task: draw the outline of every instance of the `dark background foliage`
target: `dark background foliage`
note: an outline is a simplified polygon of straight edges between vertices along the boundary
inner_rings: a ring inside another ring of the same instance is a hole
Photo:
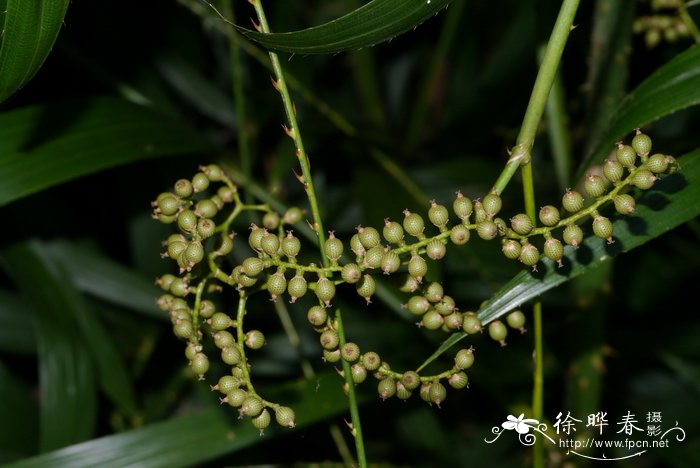
[[[255,182],[288,205],[306,206],[304,194],[292,171],[298,168],[292,144],[279,127],[285,118],[279,97],[270,84],[271,71],[245,52],[242,61],[248,119],[242,123],[233,112],[230,56],[221,21],[205,9],[204,20],[182,2],[103,2],[71,2],[55,48],[33,81],[1,105],[3,113],[33,105],[55,104],[35,125],[34,143],[49,141],[77,120],[98,96],[145,97],[152,111],[188,125],[208,142],[207,150],[141,161],[83,176],[2,207],[4,231],[1,247],[6,249],[30,239],[39,239],[70,258],[72,245],[81,248],[76,265],[93,256],[123,266],[142,287],[137,294],[158,293],[151,281],[172,267],[158,255],[170,228],[151,221],[149,203],[177,179],[193,175],[200,164],[211,162],[239,166],[238,139],[243,132],[250,137]],[[499,174],[517,135],[537,70],[536,52],[549,35],[560,2],[509,0],[454,5],[409,33],[359,53],[280,57],[287,73],[356,128],[353,136],[345,135],[293,86],[301,131],[311,163],[326,228],[347,241],[358,224],[380,227],[385,218],[400,219],[403,209],[425,213],[430,198],[448,204],[458,189],[471,198],[483,196]],[[695,219],[543,295],[545,359],[545,415],[550,426],[559,411],[578,415],[607,410],[612,424],[629,411],[642,418],[649,412],[662,411],[665,428],[678,422],[688,436],[671,448],[651,450],[634,460],[635,466],[698,466],[700,377],[696,296],[700,226]],[[509,413],[517,416],[530,405],[532,382],[531,304],[525,304],[529,333],[510,332],[505,348],[481,335],[471,339],[477,358],[467,391],[450,390],[440,409],[418,399],[380,401],[371,380],[358,387],[369,461],[388,465],[461,466],[473,465],[514,466],[529,463],[530,451],[508,434],[492,445],[484,442]],[[192,411],[220,411],[234,430],[246,421],[235,421],[235,409],[217,405],[215,393],[187,373],[182,346],[163,317],[84,293],[124,362],[135,397],[134,412],[126,412],[100,391],[93,412],[95,426],[85,440],[151,427]],[[41,378],[31,311],[20,297],[10,261],[1,276],[4,318],[16,328],[12,339],[0,333],[0,364],[5,388],[19,388],[18,397],[5,397],[0,463],[23,459],[38,454],[38,405]],[[601,2],[582,2],[560,69],[576,170],[598,128],[595,123],[613,111],[605,99],[619,100],[621,94],[606,95],[604,86],[593,87],[590,66],[613,67],[610,62],[595,62],[591,40]],[[368,306],[351,291],[341,291],[337,300],[344,308],[348,336],[365,350],[376,350],[397,369],[416,367],[435,350],[446,336],[417,329],[411,319],[376,299]],[[342,461],[327,429],[335,423],[347,437],[342,406],[328,414],[308,405],[320,415],[293,432],[275,430],[247,439],[243,447],[195,455],[194,462],[211,466]],[[266,296],[252,301],[250,323],[266,332],[268,346],[252,357],[261,391],[301,378],[300,361],[306,358],[322,376],[334,367],[322,361],[316,335],[305,323],[306,302],[288,305],[303,342],[299,353],[290,347]],[[475,310],[522,267],[503,258],[498,245],[475,239],[462,249],[450,248],[445,262],[431,264],[429,279],[442,282],[463,310]],[[633,89],[656,69],[692,45],[690,38],[649,48],[630,29],[632,15],[623,26],[628,55],[620,93]],[[269,22],[275,31],[297,30],[335,18],[361,2],[338,0],[266,2]],[[698,110],[694,106],[654,122],[645,129],[664,152],[680,155],[698,148]],[[545,119],[533,153],[538,204],[557,204],[562,190],[554,175]],[[457,27],[425,105],[423,124],[415,130],[409,126],[442,31],[453,9],[458,10]],[[374,110],[364,105],[359,75],[361,59],[372,63],[370,85],[379,91]],[[504,194],[504,211],[509,216],[523,210],[520,179],[515,177]],[[381,149],[414,183],[421,195],[409,192],[375,155]],[[552,466],[589,466],[585,459],[568,457],[562,448],[547,451]],[[247,2],[235,1],[237,23],[247,25],[254,12]],[[339,402],[341,379],[330,376],[323,381]],[[648,2],[632,2],[637,16],[649,10]],[[250,219],[246,217],[235,228],[244,237]],[[318,261],[310,244],[303,253],[307,261]],[[12,311],[23,311],[24,318],[7,318]],[[437,364],[451,366],[449,352]],[[200,426],[181,429],[206,433]],[[397,291],[395,302],[409,297]]]

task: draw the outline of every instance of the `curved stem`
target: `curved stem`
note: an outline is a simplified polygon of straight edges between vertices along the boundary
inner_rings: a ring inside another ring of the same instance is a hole
[[[678,4],[678,8],[679,16],[682,21],[688,29],[693,37],[695,43],[700,43],[700,31],[692,18],[689,13],[687,8],[691,5],[690,1],[687,5],[683,0],[679,0]]]

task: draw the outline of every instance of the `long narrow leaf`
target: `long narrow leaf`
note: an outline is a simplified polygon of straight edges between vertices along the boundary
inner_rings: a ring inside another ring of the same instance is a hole
[[[389,40],[414,28],[446,7],[452,0],[373,0],[350,13],[327,23],[298,31],[267,34],[235,26],[241,33],[270,50],[303,54],[328,54],[375,45]]]
[[[0,351],[22,354],[32,354],[36,353],[37,344],[32,319],[33,312],[29,310],[27,304],[17,295],[9,291],[4,290],[0,290]]]
[[[42,65],[51,51],[62,26],[69,0],[6,0],[6,6],[4,27],[2,33],[2,44],[0,48],[0,102],[4,101],[31,80]]]
[[[38,346],[40,398],[40,449],[45,452],[89,439],[94,434],[96,419],[96,397],[95,378],[89,349],[78,330],[78,326],[71,313],[77,306],[76,292],[65,284],[66,273],[49,259],[40,241],[31,241],[9,247],[3,254],[2,259],[6,270],[27,300],[33,305]]]
[[[212,150],[211,142],[182,123],[159,114],[147,108],[114,98],[105,97],[92,99],[34,106],[0,114],[0,206],[60,183],[109,168],[139,160],[208,151]]]

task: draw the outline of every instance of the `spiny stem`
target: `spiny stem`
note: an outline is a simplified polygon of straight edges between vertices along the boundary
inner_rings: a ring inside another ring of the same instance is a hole
[[[491,192],[501,194],[519,167],[529,162],[536,134],[563,52],[580,0],[564,0],[548,43],[533,89],[516,143],[512,150],[510,158],[504,169],[494,184]]]

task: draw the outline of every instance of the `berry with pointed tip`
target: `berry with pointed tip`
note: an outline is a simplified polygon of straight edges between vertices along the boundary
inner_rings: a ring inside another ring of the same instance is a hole
[[[511,227],[515,233],[522,235],[526,235],[530,233],[534,226],[531,218],[527,214],[523,213],[520,213],[515,215],[510,219]]]
[[[474,361],[474,353],[472,347],[468,348],[464,348],[459,350],[455,356],[454,360],[455,368],[462,370],[468,369],[473,365]]]
[[[330,306],[331,301],[335,296],[336,290],[335,285],[332,281],[325,277],[321,277],[316,283],[315,289],[315,293],[319,300],[325,304],[326,306]]]
[[[444,323],[444,318],[436,309],[431,309],[426,312],[423,316],[420,323],[422,326],[429,330],[436,330],[440,328]]]
[[[446,252],[446,247],[444,243],[440,240],[434,238],[426,247],[426,255],[433,260],[437,260],[441,259],[445,256]]]
[[[539,260],[539,251],[536,246],[530,243],[527,243],[521,246],[521,252],[519,257],[519,261],[525,265],[530,266],[534,268]]]
[[[360,241],[363,247],[368,250],[379,245],[381,241],[381,238],[378,231],[372,227],[367,227],[357,226],[357,234]]]
[[[424,293],[424,297],[430,302],[438,302],[443,299],[444,293],[444,288],[440,283],[436,282],[431,282],[426,288]]]
[[[464,245],[469,241],[470,237],[470,231],[464,224],[460,224],[453,227],[450,233],[450,240],[456,245]]]
[[[660,153],[656,153],[648,158],[644,166],[653,173],[656,174],[663,173],[667,171],[669,166],[669,162],[666,155]]]
[[[389,243],[394,244],[399,244],[403,242],[404,235],[404,231],[402,225],[395,221],[390,221],[389,219],[385,219],[385,224],[383,228],[383,236]]]
[[[260,430],[260,434],[262,435],[265,428],[269,426],[271,421],[271,417],[269,412],[266,408],[257,416],[250,419],[254,427]]]
[[[193,193],[193,189],[192,185],[190,181],[186,179],[180,179],[174,183],[174,190],[176,195],[181,198],[185,198],[190,197]]]
[[[456,198],[453,202],[453,210],[458,217],[464,222],[468,221],[468,219],[471,214],[473,210],[473,204],[471,200],[458,191],[456,194]]]
[[[216,331],[212,336],[215,344],[217,348],[221,349],[231,347],[235,347],[236,342],[232,334],[228,331],[224,330]]]
[[[245,398],[240,407],[239,411],[240,415],[244,416],[253,417],[257,416],[264,410],[264,405],[261,399],[256,396],[250,395]]]
[[[376,245],[376,246],[369,249],[365,254],[363,266],[367,268],[373,269],[380,268],[382,260],[384,256],[385,252],[384,248],[380,245]]]
[[[294,428],[296,424],[295,423],[295,413],[290,407],[280,406],[275,409],[275,415],[276,421],[279,425],[283,427]]]
[[[631,146],[620,143],[617,148],[616,153],[616,160],[623,166],[629,168],[634,167],[636,162],[637,154],[635,150]]]
[[[274,230],[278,228],[280,223],[280,217],[278,213],[272,212],[268,212],[263,216],[262,221],[263,227],[269,230]]]
[[[233,240],[232,236],[224,232],[222,232],[219,238],[219,242],[217,248],[214,252],[214,256],[224,256],[229,254],[233,249]]]
[[[596,174],[590,174],[585,178],[584,185],[584,192],[591,197],[597,198],[605,194],[606,188],[606,184],[605,180],[600,176]]]
[[[546,205],[540,208],[539,214],[539,218],[542,223],[546,226],[554,226],[559,222],[560,218],[560,213],[558,209],[552,205]]]
[[[639,156],[645,158],[650,152],[652,148],[652,142],[651,138],[647,135],[641,132],[638,128],[635,135],[632,139],[631,144],[632,147]]]
[[[481,202],[484,210],[486,211],[487,217],[491,218],[500,212],[502,205],[502,201],[501,197],[494,193],[490,193],[485,196]]]
[[[211,237],[215,232],[216,226],[215,222],[211,219],[207,218],[203,218],[198,221],[196,230],[200,237],[204,239]]]
[[[182,203],[180,199],[173,194],[167,193],[162,196],[159,196],[156,203],[157,209],[160,213],[167,216],[171,216],[176,214],[180,208]]]
[[[235,389],[239,387],[240,380],[235,377],[231,375],[225,375],[220,378],[218,382],[212,389],[220,392],[225,395],[229,393]]]
[[[376,292],[376,284],[374,279],[370,274],[365,274],[356,286],[357,293],[362,297],[366,299],[367,304],[370,304],[372,295]]]
[[[448,383],[452,388],[457,389],[462,389],[468,386],[468,381],[469,383],[468,377],[466,373],[462,371],[457,372],[448,378]]]
[[[622,164],[616,160],[610,159],[606,160],[603,166],[603,172],[605,176],[609,181],[614,183],[618,182],[623,179],[624,173],[624,168]]]
[[[209,367],[209,359],[205,354],[200,352],[196,354],[193,358],[190,363],[192,370],[195,374],[199,376],[200,380],[203,379],[203,375],[208,371]]]
[[[241,264],[241,273],[242,273],[252,278],[258,276],[263,270],[265,266],[264,261],[257,257],[247,257]]]
[[[294,236],[291,230],[286,233],[288,234],[281,240],[281,249],[284,255],[291,259],[295,259],[300,252],[301,244],[300,240]]]
[[[526,320],[524,313],[520,310],[515,310],[511,312],[506,316],[506,322],[510,327],[519,330],[522,334],[525,331],[524,327]]]
[[[352,379],[354,384],[359,384],[365,381],[367,376],[367,371],[363,365],[359,363],[356,363],[351,366],[351,373]]]
[[[641,169],[635,173],[632,179],[632,184],[638,188],[644,190],[648,189],[652,187],[657,178],[652,172],[647,169]]]
[[[444,295],[440,301],[435,305],[435,309],[443,316],[451,314],[456,308],[456,304],[454,298],[448,295]]]
[[[395,395],[397,389],[396,382],[393,378],[388,377],[379,381],[378,386],[378,392],[381,399],[385,400]]]
[[[498,235],[498,230],[497,226],[493,221],[489,219],[485,219],[477,224],[477,233],[479,237],[485,240],[490,240],[494,238]]]
[[[365,255],[366,251],[365,247],[363,246],[358,234],[355,234],[351,237],[350,244],[351,249],[356,256],[361,257]]]
[[[278,271],[268,277],[267,286],[268,291],[271,296],[273,300],[284,293],[287,289],[288,284],[286,278],[282,272]]]
[[[546,257],[552,260],[557,262],[559,267],[563,267],[562,261],[564,250],[562,243],[557,238],[551,237],[546,240],[544,244],[543,251]]]
[[[410,297],[406,304],[406,308],[411,314],[420,316],[426,313],[430,308],[430,303],[427,298],[423,296],[416,295]]]
[[[304,215],[302,210],[297,207],[291,207],[283,214],[283,223],[291,225],[296,224],[302,220]]]
[[[564,209],[570,213],[574,214],[581,210],[584,206],[584,198],[579,192],[568,189],[562,197],[562,205]]]
[[[178,227],[184,231],[191,232],[195,229],[197,225],[198,219],[195,213],[191,210],[182,210],[177,218]]]
[[[201,242],[197,241],[193,241],[188,245],[183,253],[188,264],[188,265],[192,266],[198,263],[203,260],[205,252]]]
[[[342,241],[340,239],[336,238],[333,231],[329,231],[329,238],[327,239],[324,247],[326,255],[332,263],[337,263],[338,259],[342,256],[344,248]]]
[[[268,255],[272,257],[276,257],[279,251],[281,243],[279,237],[275,234],[266,231],[260,240],[261,250]]]
[[[223,312],[216,312],[207,321],[213,330],[217,331],[224,330],[230,327],[234,323],[230,316]]]
[[[218,208],[216,204],[212,200],[208,199],[203,199],[196,203],[194,212],[198,216],[202,218],[213,218],[218,212]]]
[[[504,255],[508,258],[512,260],[519,258],[521,251],[521,243],[513,239],[504,239],[502,245],[501,249]]]
[[[397,381],[396,384],[396,397],[401,400],[405,400],[409,399],[412,395],[412,391],[405,387],[405,386],[401,381]]]
[[[606,217],[598,215],[594,219],[592,225],[593,231],[596,236],[603,239],[606,239],[609,244],[613,242],[612,236],[613,230],[613,226],[611,221]]]
[[[447,394],[446,387],[439,381],[434,381],[431,386],[429,392],[429,396],[430,402],[435,404],[439,407],[442,402],[446,399]]]
[[[617,212],[621,214],[626,215],[630,214],[634,212],[636,208],[636,201],[631,195],[627,194],[619,194],[614,197],[613,201]]]
[[[243,403],[248,395],[246,391],[240,388],[236,388],[229,392],[226,397],[221,400],[222,403],[225,402],[231,406],[236,408],[240,408]]]
[[[413,255],[409,261],[408,268],[408,273],[413,277],[420,283],[426,274],[428,270],[428,266],[426,261],[422,257],[418,255]]]
[[[423,237],[424,226],[424,222],[422,217],[416,213],[411,213],[407,208],[404,212],[403,229],[410,235],[419,238]]]
[[[449,330],[457,330],[461,329],[462,325],[462,315],[459,311],[455,311],[450,314],[444,317],[444,323],[445,327]]]
[[[390,274],[396,272],[400,268],[401,264],[401,260],[399,256],[396,252],[390,250],[383,253],[381,260],[381,264],[380,266],[384,274]]]
[[[564,229],[563,234],[563,239],[566,244],[576,248],[582,243],[583,239],[583,231],[579,225],[575,224],[570,224]]]
[[[462,329],[465,333],[472,334],[480,333],[483,327],[481,322],[477,315],[473,312],[467,312],[462,315]]]
[[[266,229],[259,227],[253,223],[250,227],[251,231],[249,235],[248,242],[250,247],[254,250],[258,252],[262,251],[261,241],[263,237],[267,233]]]
[[[357,264],[353,263],[349,263],[344,265],[341,271],[341,276],[344,281],[351,284],[358,282],[362,276],[362,270]]]
[[[339,349],[335,349],[331,350],[324,349],[323,352],[323,358],[325,362],[338,362],[341,358],[340,350]]]
[[[193,323],[189,320],[178,320],[173,327],[173,332],[176,337],[184,339],[188,339],[194,336],[195,333]]]
[[[428,212],[428,217],[432,224],[439,228],[443,227],[448,223],[449,219],[449,213],[447,208],[443,205],[438,204],[435,200],[431,200],[431,206]]]
[[[226,347],[221,350],[221,358],[224,363],[228,365],[238,365],[241,361],[241,357],[239,349],[236,347]]]
[[[475,223],[477,224],[489,218],[486,211],[483,207],[483,203],[479,200],[475,200],[473,204],[474,210],[474,215]]]
[[[505,346],[506,344],[505,340],[507,336],[508,330],[504,323],[499,320],[495,320],[490,322],[488,326],[488,331],[489,335],[494,341],[498,341],[501,345],[501,346]]]
[[[290,279],[287,285],[287,291],[290,296],[290,302],[293,303],[298,299],[302,297],[306,294],[308,287],[306,279],[301,274],[297,273],[295,276]]]

